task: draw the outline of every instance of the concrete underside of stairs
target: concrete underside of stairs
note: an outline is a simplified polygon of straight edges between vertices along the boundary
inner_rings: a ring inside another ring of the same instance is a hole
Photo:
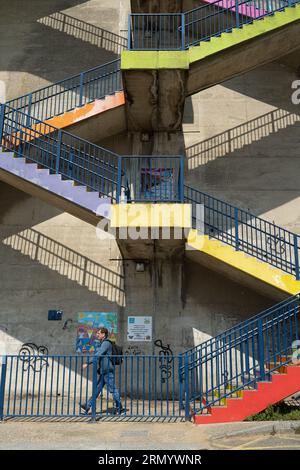
[[[40,186],[15,175],[0,168],[0,180],[12,186],[17,189],[22,191],[47,203],[80,219],[95,226],[100,222],[101,218],[97,216],[94,212],[83,207],[81,207],[77,204],[46,189]]]
[[[263,65],[273,61],[294,51],[300,47],[300,21],[299,21],[266,34],[261,37],[257,37],[249,41],[249,43],[238,45],[226,50],[208,57],[192,64],[188,74],[186,94],[191,95],[204,89],[225,81]]]
[[[235,282],[239,283],[263,295],[267,295],[274,299],[274,302],[279,302],[287,298],[290,294],[275,288],[271,285],[261,281],[248,274],[229,265],[221,262],[215,258],[204,253],[194,250],[186,250],[186,257],[191,260],[217,272],[230,279]]]

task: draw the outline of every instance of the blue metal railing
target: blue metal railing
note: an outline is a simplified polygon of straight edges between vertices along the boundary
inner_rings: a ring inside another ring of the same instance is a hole
[[[125,417],[190,418],[191,407],[194,413],[209,412],[212,406],[224,405],[224,398],[239,396],[239,391],[246,389],[255,389],[259,381],[271,380],[273,372],[288,364],[299,363],[298,357],[300,326],[299,322],[300,308],[300,293],[241,323],[179,356],[124,355],[122,364],[114,367],[114,386],[119,390]],[[98,364],[94,356],[72,355],[27,355],[18,355],[0,356],[0,420],[10,417],[63,417],[86,416],[92,419],[114,416],[114,405],[112,393],[106,388],[97,399]],[[83,416],[79,404],[86,404],[91,399],[90,413]],[[85,370],[82,365],[92,361],[92,365]]]
[[[128,50],[185,50],[192,46],[199,45],[202,41],[206,41],[215,36],[219,36],[223,33],[232,31],[235,28],[240,28],[244,25],[281,11],[288,7],[296,5],[300,0],[255,0],[251,1],[241,0],[216,0],[207,4],[181,14],[170,14],[166,13],[156,14],[133,14],[129,15],[128,26]]]
[[[212,238],[217,239],[235,248],[270,264],[294,276],[298,281],[300,278],[300,236],[248,212],[190,187],[184,186],[185,195],[184,201],[192,204],[193,227],[196,228],[197,212],[199,206],[202,206],[204,212],[202,216],[204,225],[204,233]]]
[[[121,196],[125,195],[128,202],[183,202],[183,156],[121,156],[73,135],[67,132],[49,125],[7,105],[2,105],[0,115],[0,141],[5,149],[13,152],[19,157],[23,157],[67,179],[73,180],[102,195],[109,197],[114,201],[120,202]]]
[[[293,363],[293,353],[299,348],[300,320],[300,294],[298,294],[251,318],[186,352],[183,356],[181,370],[181,381],[188,390],[188,400],[195,413],[209,411],[211,406],[218,406],[224,404],[224,398],[238,396],[238,392],[244,389],[254,389],[259,381],[271,380],[272,372],[287,364]]]
[[[1,119],[2,123],[0,139],[5,150],[13,152],[17,155],[48,169],[53,173],[60,174],[63,178],[70,179],[114,200],[117,200],[118,168],[118,155],[69,133],[40,121],[6,105],[2,105]]]
[[[91,398],[91,404],[90,413],[86,416],[94,420],[101,417],[114,417],[114,404],[112,395],[107,388],[103,390],[100,396],[96,398],[98,376],[97,372],[98,364],[93,356],[73,355],[22,356],[10,355],[0,357],[0,420],[9,417],[66,417],[83,416],[79,403],[84,404]],[[124,412],[124,417],[147,417],[157,418],[164,417],[185,418],[185,411],[180,406],[181,387],[178,375],[182,357],[176,356],[172,357],[144,355],[124,355],[122,364],[114,367],[114,384],[119,391]],[[94,363],[84,371],[83,365],[90,360]]]
[[[122,173],[122,186],[126,188],[126,192],[127,202],[149,202],[153,201],[160,202],[183,202],[184,196],[184,160],[182,156],[157,156],[154,155],[150,156],[122,156],[120,165]]]
[[[86,71],[35,91],[7,102],[10,107],[23,112],[42,121],[48,120],[64,113],[92,102],[98,99],[102,99],[119,91],[123,90],[121,69],[120,66],[120,58],[113,61]]]

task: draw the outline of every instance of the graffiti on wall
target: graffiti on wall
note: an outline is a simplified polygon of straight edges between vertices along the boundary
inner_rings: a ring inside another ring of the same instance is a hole
[[[159,339],[154,342],[154,345],[159,348],[160,348],[159,354],[159,358],[161,374],[161,379],[162,383],[164,383],[169,379],[171,378],[172,374],[173,353],[171,349],[169,344],[165,345],[163,345],[162,340]]]
[[[143,353],[138,346],[134,345],[132,346],[128,346],[128,347],[124,353],[124,355],[137,356],[142,355]]]
[[[48,367],[48,361],[46,357],[43,357],[48,355],[48,348],[45,346],[38,346],[33,343],[24,343],[21,347],[19,351],[19,356],[23,364],[23,370],[27,370],[31,368],[36,372],[41,372],[44,367]]]

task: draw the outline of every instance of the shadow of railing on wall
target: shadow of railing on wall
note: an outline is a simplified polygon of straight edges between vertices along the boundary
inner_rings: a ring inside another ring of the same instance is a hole
[[[3,244],[13,249],[30,258],[34,261],[50,269],[88,289],[88,290],[108,299],[109,301],[114,302],[121,306],[125,306],[124,281],[123,269],[121,260],[115,271],[111,270],[79,253],[56,241],[34,229],[29,228],[25,230],[10,236],[3,240]]]
[[[48,16],[38,19],[38,22],[59,31],[93,45],[106,50],[115,54],[120,55],[123,50],[127,48],[127,39],[121,36],[94,25],[90,24],[61,12],[56,12]]]
[[[187,148],[186,153],[189,169],[191,170],[215,160],[218,158],[227,156],[245,147],[261,140],[297,124],[300,124],[300,115],[291,113],[282,109],[278,109],[271,112],[267,113],[245,123],[209,138]]]

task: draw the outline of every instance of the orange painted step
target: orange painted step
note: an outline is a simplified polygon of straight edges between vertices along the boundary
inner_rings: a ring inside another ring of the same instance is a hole
[[[195,415],[193,418],[195,424],[202,424],[228,422],[241,421],[254,414],[258,413],[266,408],[270,405],[274,404],[295,393],[300,390],[300,366],[287,366],[287,370],[286,374],[272,374],[272,381],[268,382],[257,382],[257,390],[245,390],[243,393],[243,398],[235,398],[227,399],[227,407],[211,407],[211,415]]]

